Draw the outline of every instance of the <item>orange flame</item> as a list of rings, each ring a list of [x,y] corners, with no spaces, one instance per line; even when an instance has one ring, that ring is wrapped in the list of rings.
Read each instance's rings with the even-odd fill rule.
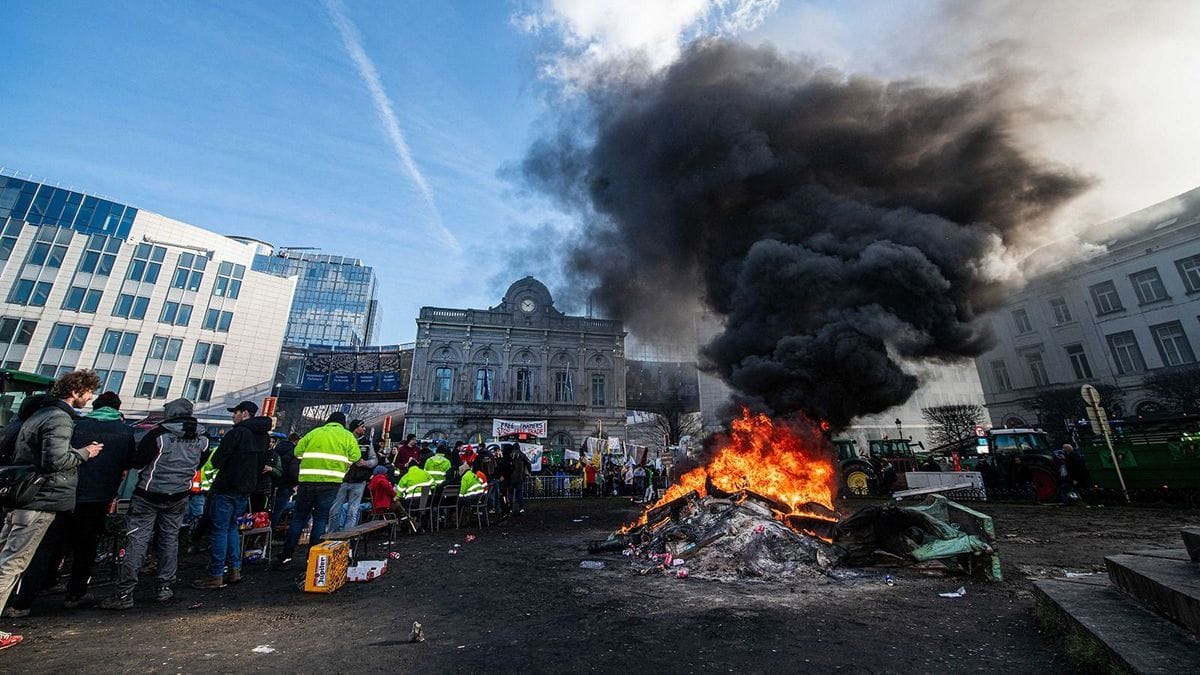
[[[804,503],[815,502],[832,510],[836,471],[825,441],[814,423],[803,419],[773,420],[764,414],[752,414],[743,408],[742,417],[731,422],[731,432],[719,439],[720,446],[705,466],[694,469],[681,476],[651,508],[678,498],[693,490],[706,497],[708,483],[725,492],[752,490],[790,507],[792,513],[797,513]],[[646,522],[644,512],[640,521],[630,526]]]

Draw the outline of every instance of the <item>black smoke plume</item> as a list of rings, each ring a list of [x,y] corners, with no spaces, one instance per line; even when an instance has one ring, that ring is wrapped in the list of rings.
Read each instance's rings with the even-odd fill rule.
[[[951,360],[978,355],[990,345],[990,333],[981,315],[998,304],[1009,280],[1010,248],[1032,239],[1051,213],[1085,188],[1088,180],[1062,167],[1034,160],[1014,143],[1000,80],[952,89],[844,75],[783,57],[776,50],[708,40],[688,48],[679,63],[639,84],[605,87],[588,99],[586,133],[578,134],[579,116],[571,116],[530,150],[522,166],[527,181],[583,216],[584,227],[566,262],[580,284],[594,285],[596,301],[640,336],[691,330],[700,304],[723,318],[724,328],[702,351],[707,364],[752,404],[777,414],[801,411],[841,429],[857,416],[881,411],[905,401],[919,384],[897,360]]]

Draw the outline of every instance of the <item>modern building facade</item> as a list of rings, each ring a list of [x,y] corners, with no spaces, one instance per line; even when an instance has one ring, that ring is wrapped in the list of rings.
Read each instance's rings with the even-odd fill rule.
[[[94,368],[102,378],[102,389],[119,392],[126,411],[135,414],[161,410],[164,401],[183,396],[203,405],[221,401],[227,395],[273,378],[296,281],[252,271],[254,248],[219,234],[109,200],[28,180],[0,175],[0,366],[54,376],[79,368]]]
[[[625,436],[624,330],[620,321],[568,316],[556,309],[548,288],[530,276],[512,284],[500,304],[487,310],[423,307],[420,312],[409,393],[405,432],[428,438],[471,439],[490,436],[493,419],[547,421],[551,449],[579,448],[584,438],[602,429],[606,435]]]
[[[283,247],[277,248],[265,242],[242,237],[233,238],[256,247],[252,270],[280,277],[296,277],[296,289],[284,341],[286,346],[303,348],[313,344],[339,347],[356,347],[375,343],[379,319],[376,277],[373,268],[363,265],[359,259]]]
[[[1147,376],[1195,364],[1200,342],[1200,188],[1092,229],[1086,236],[1092,254],[1074,263],[1059,266],[1033,280],[994,315],[993,324],[999,343],[976,361],[993,425],[1059,424],[1061,420],[1040,420],[1034,402],[1042,391],[1107,383],[1121,389],[1120,405],[1106,404],[1112,416],[1153,413],[1162,406],[1143,385]]]

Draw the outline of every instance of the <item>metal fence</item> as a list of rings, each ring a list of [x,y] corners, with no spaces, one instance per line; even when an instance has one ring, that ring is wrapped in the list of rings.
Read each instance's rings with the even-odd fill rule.
[[[583,478],[579,476],[551,476],[531,476],[526,479],[524,494],[525,498],[529,500],[583,498]]]

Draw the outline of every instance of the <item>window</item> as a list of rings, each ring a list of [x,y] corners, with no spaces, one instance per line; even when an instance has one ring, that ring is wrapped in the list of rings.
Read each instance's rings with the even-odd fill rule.
[[[532,391],[532,375],[530,370],[522,368],[517,370],[516,377],[516,385],[515,400],[526,402],[533,400]]]
[[[1107,338],[1114,361],[1120,374],[1125,374],[1144,371],[1146,366],[1135,336],[1132,331],[1127,331],[1108,336]]]
[[[139,282],[151,284],[156,283],[166,251],[164,247],[143,243],[136,246],[133,258],[129,268],[128,279]]]
[[[1019,309],[1012,312],[1013,319],[1017,329],[1017,334],[1022,334],[1029,333],[1033,330],[1028,317],[1027,311],[1024,309]]]
[[[1013,388],[1005,362],[1001,360],[991,362],[992,371],[998,390],[1003,391],[1008,391]]]
[[[198,290],[202,281],[203,273],[207,263],[207,257],[186,252],[180,254],[172,284],[172,287],[192,291]]]
[[[164,303],[159,322],[173,325],[186,326],[190,320],[190,317],[194,307],[191,305],[168,301]]]
[[[1076,377],[1076,379],[1091,379],[1093,375],[1086,353],[1081,344],[1067,345],[1065,350],[1070,361]]]
[[[1096,311],[1097,315],[1102,315],[1123,310],[1115,285],[1111,280],[1089,287]]]
[[[232,312],[213,309],[207,309],[202,328],[222,332],[228,332],[231,324],[232,316]]]
[[[189,378],[185,383],[184,398],[194,401],[206,402],[211,400],[214,381],[210,379]]]
[[[62,308],[67,310],[88,313],[95,313],[100,301],[102,292],[96,289],[88,289],[77,286],[71,286],[63,300]]]
[[[596,406],[602,406],[606,405],[606,398],[605,375],[598,373],[591,375],[591,405]]]
[[[155,335],[152,341],[148,355],[149,359],[160,359],[166,361],[177,361],[179,356],[182,344],[182,339]]]
[[[1194,353],[1180,322],[1175,321],[1167,323],[1151,326],[1151,331],[1160,355],[1165,366],[1177,366],[1196,362]]]
[[[113,268],[121,243],[120,239],[113,237],[107,237],[103,235],[91,235],[88,240],[85,250],[81,258],[78,271],[101,276],[109,276]]]
[[[1169,299],[1157,270],[1152,268],[1130,275],[1130,279],[1140,304],[1147,304]]]
[[[132,332],[125,332],[113,330],[106,330],[100,348],[100,353],[127,356],[132,354],[137,338],[137,334]]]
[[[81,350],[89,332],[89,328],[85,326],[78,326],[67,324],[55,324],[52,329],[48,343],[48,348],[75,351]]]
[[[99,392],[104,392],[108,391],[119,392],[123,385],[123,381],[126,373],[122,371],[97,369],[96,372],[100,379],[100,385],[96,391]]]
[[[25,320],[6,317],[0,320],[0,344],[28,345],[37,327],[37,321]]]
[[[1029,368],[1035,386],[1047,386],[1049,382],[1045,367],[1043,355],[1041,351],[1031,351],[1023,354]]]
[[[0,261],[7,261],[10,257],[20,234],[23,222],[15,218],[10,218],[6,222],[0,235]]]
[[[566,402],[574,402],[573,390],[570,371],[561,371],[555,373],[555,402],[563,403]]]
[[[60,268],[64,259],[73,234],[71,230],[66,228],[46,227],[39,227],[33,243],[26,258],[26,265],[43,266],[53,268]]]
[[[243,278],[246,270],[245,266],[228,262],[220,262],[218,270],[218,274],[212,294],[219,297],[227,297],[233,299],[238,299]]]
[[[1073,321],[1072,315],[1066,302],[1063,298],[1054,298],[1049,301],[1055,320],[1056,325],[1062,325]]]
[[[198,342],[193,357],[193,363],[204,365],[219,365],[223,354],[223,345],[203,342]]]
[[[494,371],[489,368],[481,368],[477,370],[474,397],[476,401],[489,401],[493,399],[493,379]]]
[[[172,376],[147,373],[142,376],[136,395],[138,397],[158,399],[166,399],[171,385]]]
[[[140,320],[144,319],[146,314],[149,302],[149,297],[145,296],[135,296],[127,294],[120,294],[114,306],[113,315],[119,317]]]
[[[451,391],[453,372],[451,368],[442,367],[435,369],[433,400],[439,402],[447,402],[451,400]]]
[[[1187,292],[1192,293],[1200,292],[1200,255],[1197,255],[1176,261],[1176,266]],[[0,243],[0,247],[4,246]]]
[[[26,279],[19,279],[14,285],[10,294],[8,302],[15,304],[43,307],[47,300],[52,286],[51,282],[37,282]]]

